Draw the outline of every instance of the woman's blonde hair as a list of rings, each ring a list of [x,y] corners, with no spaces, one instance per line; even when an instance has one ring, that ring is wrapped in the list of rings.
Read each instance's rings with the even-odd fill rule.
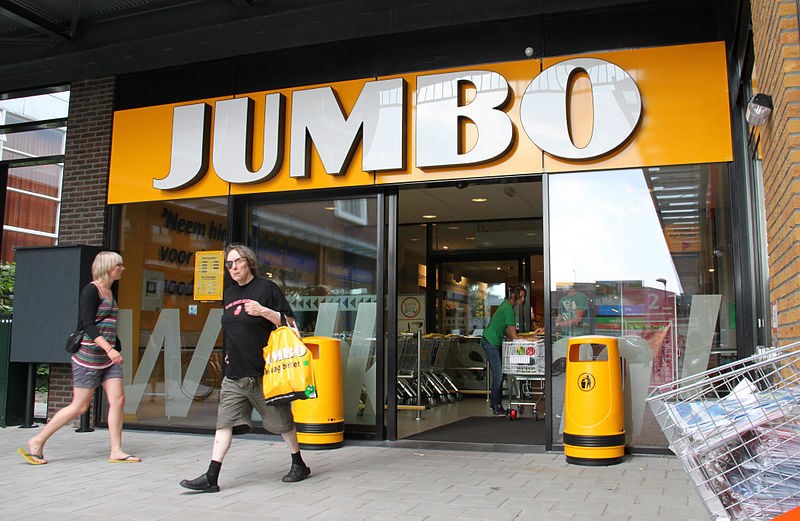
[[[105,282],[109,281],[109,273],[116,265],[124,263],[120,254],[112,251],[101,251],[96,256],[91,267],[93,279]]]

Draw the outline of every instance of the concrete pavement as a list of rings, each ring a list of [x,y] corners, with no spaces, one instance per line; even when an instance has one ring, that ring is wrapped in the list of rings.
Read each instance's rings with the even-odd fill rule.
[[[0,428],[0,520],[244,520],[428,520],[513,520],[574,521],[590,519],[615,520],[709,520],[705,509],[675,456],[631,456],[622,464],[606,467],[585,467],[566,464],[563,454],[519,453],[403,448],[384,443],[347,442],[341,449],[303,452],[304,458],[312,469],[312,476],[301,483],[286,484],[279,481],[290,465],[289,453],[278,437],[258,435],[237,436],[222,468],[219,494],[196,494],[178,486],[180,479],[196,477],[207,468],[213,436],[154,432],[124,431],[124,449],[144,459],[140,464],[108,464],[108,433],[104,428],[81,434],[66,426],[51,439],[44,452],[50,463],[40,466],[29,466],[16,452],[33,433],[31,429]]]

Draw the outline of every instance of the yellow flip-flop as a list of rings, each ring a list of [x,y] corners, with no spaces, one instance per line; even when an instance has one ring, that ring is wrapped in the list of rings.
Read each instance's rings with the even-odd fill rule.
[[[143,460],[137,457],[132,455],[129,455],[124,458],[118,459],[109,459],[108,462],[111,463],[139,463]]]
[[[17,451],[29,464],[34,465],[42,465],[47,463],[47,460],[44,459],[42,454],[33,454],[29,453],[23,448],[18,448]]]

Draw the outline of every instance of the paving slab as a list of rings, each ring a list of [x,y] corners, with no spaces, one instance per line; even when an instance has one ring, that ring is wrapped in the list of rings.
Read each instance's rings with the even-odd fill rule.
[[[101,428],[81,434],[66,426],[49,441],[44,452],[50,463],[39,466],[28,465],[16,452],[34,432],[32,428],[0,427],[0,481],[0,519],[33,521],[72,520],[212,520],[235,519],[274,520],[345,520],[402,519],[408,521],[538,519],[576,521],[588,518],[627,521],[639,519],[674,521],[696,521],[711,519],[675,456],[631,456],[619,465],[588,467],[566,464],[562,453],[542,453],[538,446],[529,453],[511,453],[480,450],[448,450],[401,446],[390,442],[349,442],[339,449],[302,452],[313,473],[304,482],[289,484],[280,482],[290,464],[288,452],[278,436],[252,435],[236,437],[222,468],[219,494],[197,494],[179,487],[179,480],[196,477],[207,469],[213,437],[209,435],[126,430],[123,434],[125,450],[143,458],[142,464],[108,464],[108,431]]]

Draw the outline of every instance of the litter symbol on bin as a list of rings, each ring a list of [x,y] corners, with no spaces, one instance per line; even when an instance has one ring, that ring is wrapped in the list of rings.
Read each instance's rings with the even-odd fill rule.
[[[596,381],[593,375],[589,373],[582,373],[578,378],[578,385],[581,390],[585,392],[591,391],[595,386]]]

